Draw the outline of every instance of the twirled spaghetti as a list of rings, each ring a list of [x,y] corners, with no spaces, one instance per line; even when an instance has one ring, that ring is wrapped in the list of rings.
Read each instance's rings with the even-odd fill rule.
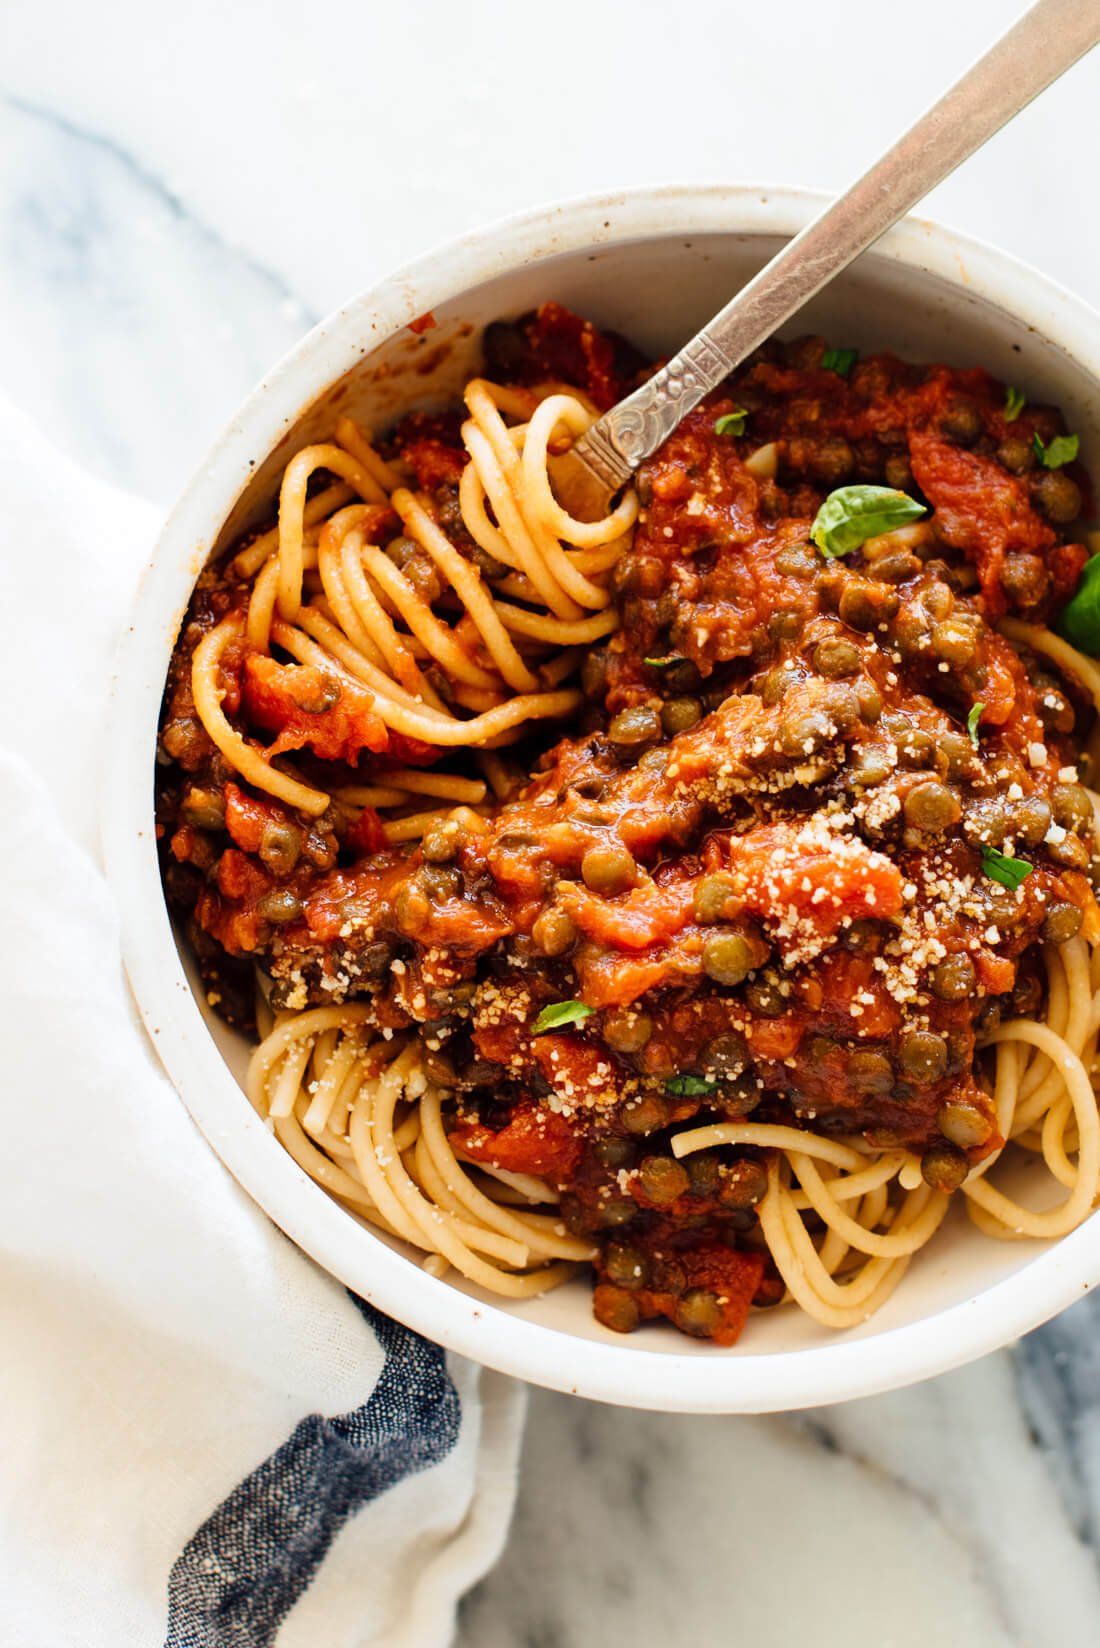
[[[548,305],[486,339],[491,375],[470,381],[459,414],[411,416],[378,443],[347,417],[286,465],[275,522],[203,575],[175,656],[161,737],[166,888],[189,926],[211,998],[234,1022],[249,1023],[253,967],[264,984],[248,1096],[301,1167],[357,1216],[491,1293],[526,1298],[594,1265],[596,1316],[620,1331],[662,1315],[686,1332],[732,1344],[749,1310],[791,1300],[826,1327],[845,1329],[877,1310],[948,1215],[954,1194],[980,1232],[999,1239],[1057,1239],[1090,1215],[1100,1191],[1096,1058],[1100,1019],[1100,917],[1091,888],[1100,800],[1080,782],[1100,700],[1100,668],[1049,627],[1086,559],[1072,533],[1083,485],[1051,408],[1021,408],[983,373],[907,367],[885,355],[842,371],[818,339],[768,348],[686,421],[602,521],[579,520],[555,492],[554,463],[638,369],[626,345]],[[1026,1163],[1027,1203],[1008,1191]]]

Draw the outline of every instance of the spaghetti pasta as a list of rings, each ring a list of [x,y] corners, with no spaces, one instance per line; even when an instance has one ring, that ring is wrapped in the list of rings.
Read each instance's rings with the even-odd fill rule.
[[[852,1328],[882,1306],[949,1215],[998,1240],[1057,1240],[1088,1218],[1100,1197],[1100,913],[1092,893],[1100,803],[1076,770],[1097,740],[1100,668],[1049,627],[1086,553],[1062,531],[1074,490],[1002,463],[999,388],[982,375],[876,359],[846,382],[825,369],[814,339],[753,363],[684,423],[602,520],[581,521],[555,493],[555,462],[626,385],[627,348],[549,304],[508,336],[509,380],[471,379],[458,414],[414,414],[377,442],[347,416],[286,465],[275,522],[203,576],[174,662],[163,728],[166,888],[195,934],[200,963],[223,1012],[258,1030],[247,1096],[299,1167],[353,1214],[417,1253],[425,1269],[512,1300],[532,1297],[594,1266],[596,1317],[616,1331],[660,1315],[694,1336],[733,1344],[750,1310],[792,1302],[827,1329]],[[843,512],[851,476],[897,482],[902,454],[926,519],[823,557],[823,524]],[[1010,495],[1014,540],[993,556]]]

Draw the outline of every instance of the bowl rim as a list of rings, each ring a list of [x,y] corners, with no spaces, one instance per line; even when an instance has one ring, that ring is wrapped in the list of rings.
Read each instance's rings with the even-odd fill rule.
[[[788,184],[670,184],[593,194],[530,208],[441,244],[349,300],[311,330],[253,390],[220,434],[171,511],[152,551],[116,655],[100,811],[104,864],[119,908],[124,968],[154,1049],[192,1118],[231,1174],[275,1224],[323,1269],[387,1313],[457,1353],[530,1382],[620,1405],[683,1412],[773,1412],[816,1406],[895,1389],[944,1372],[1002,1346],[1053,1316],[1100,1281],[1100,1215],[1037,1254],[1012,1275],[933,1315],[859,1339],[842,1333],[811,1347],[759,1354],[654,1352],[632,1341],[591,1339],[513,1315],[429,1275],[352,1219],[279,1148],[246,1100],[204,1022],[180,963],[161,890],[153,824],[152,745],[168,657],[197,573],[251,473],[323,390],[409,321],[495,275],[582,248],[705,233],[787,236],[798,232],[830,196]],[[1083,301],[1021,260],[927,219],[913,217],[891,230],[868,255],[908,265],[996,307],[1055,346],[1100,381],[1100,316]]]

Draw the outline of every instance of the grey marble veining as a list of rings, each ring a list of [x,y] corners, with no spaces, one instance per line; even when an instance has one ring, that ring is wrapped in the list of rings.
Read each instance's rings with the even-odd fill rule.
[[[919,17],[863,0],[835,8],[794,0],[785,9],[781,55],[767,10],[704,1],[692,15],[711,46],[698,60],[689,119],[650,124],[627,153],[613,139],[626,94],[683,44],[660,0],[598,6],[560,0],[561,30],[547,35],[542,12],[481,0],[462,10],[426,0],[401,12],[332,0],[322,16],[273,0],[259,13],[206,0],[169,11],[131,0],[101,6],[9,0],[0,11],[0,384],[62,447],[103,477],[167,503],[244,393],[321,311],[381,269],[460,229],[553,194],[662,177],[790,177],[837,187],[1019,6],[928,0]],[[612,1637],[646,1648],[673,1642],[828,1648],[1093,1648],[1100,1640],[1100,1300],[1092,1296],[1008,1352],[909,1391],[792,1417],[722,1419],[646,1415],[534,1392],[515,1527],[501,1565],[464,1604],[459,1648],[572,1648]],[[1100,62],[1074,70],[1056,106],[1046,100],[939,193],[930,210],[1010,247],[1094,298],[1100,291],[1100,221],[1089,209],[1081,171],[1091,151]]]
[[[1070,1310],[1020,1342],[1012,1351],[1018,1398],[1036,1445],[1041,1449],[1072,1526],[1100,1563],[1100,1297],[1093,1293]]]
[[[504,1559],[463,1604],[457,1648],[574,1648],[607,1634],[644,1648],[685,1640],[703,1645],[754,1642],[785,1648],[811,1641],[823,1648],[926,1648],[930,1642],[984,1648],[1092,1648],[1100,1633],[1100,1568],[1061,1486],[1062,1453],[1039,1444],[1016,1390],[1012,1355],[1005,1353],[908,1391],[799,1415],[769,1418],[685,1418],[611,1409],[544,1392],[533,1393],[515,1527]],[[1084,1405],[1090,1434],[1096,1435],[1095,1383]]]
[[[61,114],[8,95],[0,98],[0,349],[0,384],[76,458],[105,479],[156,498],[171,498],[248,389],[315,321],[278,274],[227,243],[190,214],[183,202],[136,158],[108,137],[83,130]]]

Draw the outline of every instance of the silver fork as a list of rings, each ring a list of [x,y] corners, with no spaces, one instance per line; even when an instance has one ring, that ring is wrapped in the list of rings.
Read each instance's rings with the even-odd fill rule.
[[[699,333],[637,390],[601,416],[567,453],[553,461],[554,486],[564,505],[580,518],[599,519],[642,461],[653,453],[700,400],[834,277],[1100,40],[1100,0],[1039,0],[876,164],[778,253]]]

